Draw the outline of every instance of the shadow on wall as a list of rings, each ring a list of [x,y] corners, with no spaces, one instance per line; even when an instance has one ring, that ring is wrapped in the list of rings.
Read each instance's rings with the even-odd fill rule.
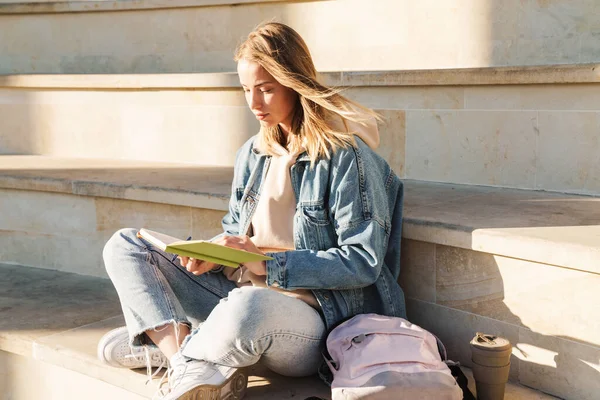
[[[595,262],[594,238],[600,225],[599,198],[495,188],[473,187],[462,193],[455,185],[429,184],[406,181],[404,233],[400,282],[407,296],[408,315],[411,320],[438,335],[447,346],[451,357],[467,366],[471,365],[469,342],[477,331],[504,336],[514,345],[510,380],[568,399],[596,399],[600,388],[600,347],[598,339],[600,309],[597,298],[600,279]],[[446,243],[437,245],[432,239]],[[584,241],[576,246],[576,239]]]
[[[438,335],[448,348],[450,359],[459,361],[462,365],[471,366],[469,341],[477,331],[506,337],[513,345],[510,380],[565,399],[593,399],[600,390],[600,349],[595,339],[597,335],[596,306],[588,301],[598,284],[600,278],[594,274],[488,254],[465,249],[409,240],[403,240],[403,271],[399,280],[406,293],[409,319]]]
[[[600,391],[600,350],[597,339],[597,307],[592,299],[599,281],[596,274],[518,260],[472,251],[435,245],[436,303],[448,308],[446,312],[464,323],[454,321],[458,334],[453,338],[451,329],[441,327],[438,321],[428,320],[445,335],[463,363],[470,365],[468,341],[478,330],[490,330],[494,333],[508,337],[514,346],[512,359],[511,378],[525,385],[568,399],[595,399]],[[479,57],[488,57],[480,60],[488,66],[587,63],[600,61],[600,3],[593,1],[526,0],[516,1],[489,0],[480,3],[482,7],[481,21],[470,22],[481,27],[487,20],[487,38],[482,38]]]

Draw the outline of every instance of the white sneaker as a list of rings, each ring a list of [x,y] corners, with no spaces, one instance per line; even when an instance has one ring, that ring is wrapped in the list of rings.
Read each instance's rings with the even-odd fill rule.
[[[218,365],[204,361],[185,358],[178,352],[171,360],[171,365],[167,373],[168,387],[165,394],[161,388],[157,394],[161,400],[173,400],[177,399],[186,400],[206,399],[211,400],[241,400],[244,396],[246,391],[248,376],[240,369]]]
[[[110,331],[102,337],[98,345],[97,352],[99,360],[114,367],[134,369],[136,368],[161,367],[166,365],[167,359],[158,348],[151,348],[147,346],[144,348],[131,348],[129,345],[129,335],[126,327],[121,327]]]

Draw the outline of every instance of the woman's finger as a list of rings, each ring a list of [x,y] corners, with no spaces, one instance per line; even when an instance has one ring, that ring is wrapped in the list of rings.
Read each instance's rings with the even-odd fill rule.
[[[186,266],[189,260],[189,257],[179,256],[177,257],[179,261],[181,266],[184,267]]]
[[[188,271],[191,272],[197,268],[197,264],[201,261],[200,260],[189,258],[188,261],[185,266]]]
[[[187,271],[195,275],[199,275],[203,274],[212,269],[216,267],[216,264],[209,262],[196,259],[191,259],[186,266]]]

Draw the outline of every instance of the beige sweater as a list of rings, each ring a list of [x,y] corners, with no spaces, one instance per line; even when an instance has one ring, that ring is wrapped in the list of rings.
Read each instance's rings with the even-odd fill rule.
[[[293,220],[296,209],[296,201],[291,182],[290,169],[300,152],[290,153],[284,147],[277,144],[274,148],[278,155],[273,155],[261,189],[261,194],[252,221],[253,236],[251,238],[255,245],[264,252],[273,252],[291,250],[295,250],[293,234]],[[251,285],[255,286],[266,287],[266,278],[252,273],[243,267],[238,268],[224,268],[223,273],[231,280],[236,282],[238,287]],[[375,119],[365,127],[357,124],[349,124],[349,129],[363,140],[366,144],[375,149],[379,144],[379,135]],[[270,289],[279,291],[289,296],[295,297],[318,309],[320,307],[311,290],[285,290],[271,286]],[[335,129],[344,130],[343,126],[341,122],[333,124]]]

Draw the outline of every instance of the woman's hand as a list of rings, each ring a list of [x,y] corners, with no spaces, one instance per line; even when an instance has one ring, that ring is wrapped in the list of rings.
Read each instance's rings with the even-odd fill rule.
[[[187,271],[195,275],[200,275],[205,273],[218,266],[217,264],[210,262],[196,259],[182,256],[178,256],[179,261],[182,266],[186,268]]]
[[[225,236],[221,237],[214,242],[228,247],[244,250],[249,252],[263,255],[264,253],[256,247],[250,238],[246,235],[244,236]],[[242,264],[250,271],[256,275],[261,276],[266,276],[266,265],[265,261],[256,261],[254,262],[248,262]]]

